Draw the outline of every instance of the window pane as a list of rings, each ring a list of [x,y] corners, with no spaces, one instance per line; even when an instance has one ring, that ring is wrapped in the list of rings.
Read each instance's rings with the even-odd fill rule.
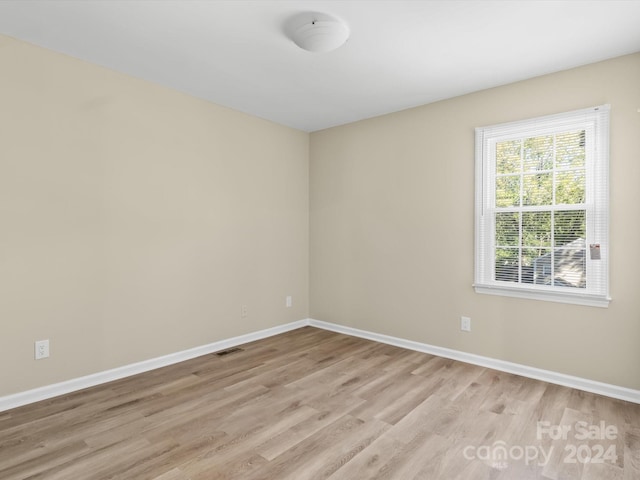
[[[499,281],[515,282],[519,282],[519,250],[516,248],[496,248],[495,267],[495,279]]]
[[[554,246],[558,247],[563,246],[579,247],[583,248],[585,246],[586,230],[586,210],[575,210],[573,211],[558,211],[554,212]]]
[[[496,220],[495,224],[496,232],[496,246],[510,246],[517,247],[519,242],[519,214],[514,212],[500,212],[496,214]]]
[[[586,265],[585,261],[586,255],[586,251],[584,248],[580,249],[571,248],[556,249],[554,253],[554,285],[563,287],[586,288]]]
[[[552,189],[553,185],[552,180],[552,173],[547,173],[543,174],[524,175],[523,182],[523,205],[550,205],[552,202]]]
[[[523,248],[522,253],[522,283],[528,283],[545,284],[545,282],[550,281],[551,269],[551,261],[550,248]]]
[[[499,142],[496,146],[496,166],[497,174],[514,173],[518,173],[520,170],[521,140]]]
[[[524,171],[527,172],[545,170],[549,170],[553,168],[553,136],[541,136],[539,137],[528,138],[524,140],[523,161]]]
[[[551,212],[526,212],[522,214],[522,245],[525,247],[551,247]]]
[[[520,206],[520,176],[505,176],[496,178],[496,207],[503,207]]]
[[[580,204],[585,202],[586,179],[584,170],[580,170],[576,171],[556,172],[556,204]]]
[[[556,168],[577,168],[585,166],[585,130],[569,132],[556,135]]]
[[[533,283],[540,285],[551,285],[552,274],[551,257],[551,248],[541,248],[539,249],[527,249],[522,252],[527,256],[527,262],[530,262],[533,272]]]

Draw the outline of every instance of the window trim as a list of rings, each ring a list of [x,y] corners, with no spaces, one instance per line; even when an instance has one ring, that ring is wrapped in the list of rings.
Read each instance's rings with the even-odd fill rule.
[[[608,307],[610,301],[609,290],[609,187],[608,179],[609,165],[609,104],[595,107],[519,121],[475,128],[475,248],[474,289],[478,293],[601,307]],[[485,215],[485,211],[491,207],[487,205],[489,199],[488,194],[489,183],[496,175],[488,170],[494,166],[495,158],[489,158],[488,146],[509,138],[519,138],[575,128],[581,128],[592,131],[593,146],[587,154],[587,198],[584,204],[588,215],[586,246],[587,259],[589,254],[589,239],[595,236],[601,244],[601,258],[595,266],[591,260],[587,260],[587,279],[595,275],[601,288],[580,289],[528,284],[511,284],[493,279],[495,272],[491,265],[495,235],[491,215]],[[598,232],[593,231],[594,225],[598,225]]]

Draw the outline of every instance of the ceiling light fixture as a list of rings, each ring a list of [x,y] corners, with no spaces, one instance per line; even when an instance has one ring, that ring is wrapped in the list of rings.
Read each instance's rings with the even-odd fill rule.
[[[316,53],[325,53],[336,49],[343,45],[349,37],[350,32],[348,26],[341,20],[328,14],[313,12],[307,12],[296,15],[290,19],[285,26],[285,30],[288,36],[301,48],[308,51]]]

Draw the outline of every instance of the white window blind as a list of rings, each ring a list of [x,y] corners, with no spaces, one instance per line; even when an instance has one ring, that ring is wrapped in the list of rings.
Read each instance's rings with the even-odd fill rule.
[[[477,292],[606,307],[609,303],[608,276],[609,241],[608,236],[608,205],[609,105],[476,129],[476,199],[475,288]]]

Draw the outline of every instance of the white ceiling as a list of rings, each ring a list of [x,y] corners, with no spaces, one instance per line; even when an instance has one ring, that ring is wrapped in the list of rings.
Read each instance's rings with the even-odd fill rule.
[[[361,0],[342,1],[289,0],[1,0],[0,5],[0,33],[23,40],[200,97],[225,106],[306,131],[313,131],[630,53],[640,51],[640,1],[516,0],[505,1]],[[314,54],[301,50],[283,34],[283,23],[291,16],[302,11],[328,12],[348,22],[352,37],[343,47],[330,53]]]

